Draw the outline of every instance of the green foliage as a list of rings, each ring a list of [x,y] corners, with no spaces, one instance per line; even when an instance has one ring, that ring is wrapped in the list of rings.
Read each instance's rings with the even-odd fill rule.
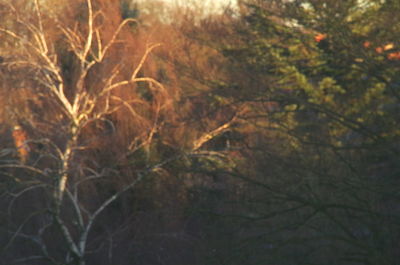
[[[397,69],[399,61],[390,57],[390,53],[400,50],[393,37],[399,34],[397,26],[388,26],[387,12],[399,11],[399,6],[391,1],[301,1],[261,1],[256,5],[248,5],[248,12],[243,15],[243,25],[238,29],[239,44],[226,47],[223,52],[232,62],[237,71],[245,71],[240,80],[232,76],[232,83],[238,84],[242,100],[256,107],[257,117],[264,116],[269,126],[259,126],[258,131],[266,137],[252,145],[259,169],[249,176],[243,175],[245,180],[260,189],[260,194],[248,201],[250,207],[281,198],[274,203],[277,208],[261,207],[253,224],[263,221],[265,225],[271,225],[269,232],[273,238],[274,231],[280,231],[277,238],[251,239],[248,251],[268,242],[273,246],[261,256],[266,257],[276,254],[280,264],[291,264],[296,254],[290,254],[294,249],[303,259],[304,264],[352,264],[358,262],[362,264],[395,264],[396,257],[389,239],[383,243],[375,238],[389,237],[387,233],[377,231],[376,227],[383,223],[393,231],[398,221],[398,212],[388,211],[383,205],[399,200],[392,191],[393,171],[399,172],[399,134],[397,126],[398,116],[393,110],[400,110]],[[279,142],[267,144],[268,134],[273,133],[272,128]],[[260,102],[275,103],[274,109],[263,107]],[[289,228],[280,228],[279,221],[296,230],[292,233]],[[272,214],[280,209],[294,214]],[[322,255],[315,251],[319,243]],[[376,248],[380,243],[385,244],[386,248]],[[323,36],[321,40],[313,39],[317,35]],[[271,194],[264,197],[262,190]],[[272,164],[264,160],[277,160]],[[299,210],[290,210],[295,205]],[[274,145],[282,147],[276,151]],[[282,182],[273,180],[280,177]],[[395,219],[388,220],[385,215]],[[365,234],[359,235],[364,228]],[[381,157],[374,161],[375,156]]]

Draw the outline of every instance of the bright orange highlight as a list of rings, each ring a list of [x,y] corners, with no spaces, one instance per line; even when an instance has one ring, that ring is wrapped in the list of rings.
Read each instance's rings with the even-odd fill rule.
[[[327,38],[327,34],[324,34],[320,33],[314,36],[314,40],[317,42],[321,42],[323,40]]]
[[[392,52],[394,53],[389,53],[387,56],[388,59],[391,60],[400,60],[400,52]]]
[[[15,126],[12,133],[12,138],[13,136],[15,146],[17,149],[18,155],[22,163],[24,163],[27,161],[30,149],[29,148],[26,142],[28,138],[27,135],[27,133],[19,126]]]
[[[363,44],[364,47],[367,48],[371,46],[371,43],[369,41],[365,41]]]
[[[388,43],[390,44],[386,44],[383,48],[383,50],[385,50],[386,51],[394,48],[394,44],[392,43]]]

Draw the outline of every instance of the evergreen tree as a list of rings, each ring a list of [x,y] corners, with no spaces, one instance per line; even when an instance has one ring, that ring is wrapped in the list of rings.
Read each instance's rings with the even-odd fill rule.
[[[397,252],[399,211],[393,207],[399,199],[395,188],[398,184],[399,166],[399,131],[397,127],[400,107],[398,85],[399,47],[395,38],[399,33],[398,23],[390,23],[394,13],[399,11],[400,5],[395,1],[321,1],[300,0],[296,1],[259,1],[247,4],[238,33],[240,44],[225,48],[224,53],[232,62],[233,81],[230,87],[236,87],[232,94],[252,107],[259,134],[264,135],[250,146],[254,170],[252,174],[239,173],[240,177],[254,185],[252,195],[248,200],[248,207],[253,212],[251,217],[245,216],[254,225],[264,225],[265,232],[256,232],[257,237],[249,237],[239,243],[239,248],[248,250],[239,254],[247,260],[252,257],[247,264],[263,264],[263,260],[287,264],[395,264],[399,257]]]

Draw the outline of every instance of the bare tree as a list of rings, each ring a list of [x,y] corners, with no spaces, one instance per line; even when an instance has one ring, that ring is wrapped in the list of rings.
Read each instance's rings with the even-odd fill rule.
[[[19,52],[5,63],[9,69],[17,69],[27,74],[23,78],[30,79],[36,87],[29,88],[32,96],[44,100],[51,111],[41,109],[41,113],[52,112],[51,117],[46,117],[57,131],[52,133],[61,137],[43,137],[27,140],[32,144],[41,145],[41,150],[31,162],[24,163],[11,160],[3,161],[0,168],[16,181],[21,181],[18,189],[12,192],[8,190],[3,196],[10,198],[8,212],[11,222],[8,232],[10,236],[2,251],[5,251],[14,243],[21,239],[31,243],[39,249],[15,261],[23,263],[41,261],[46,261],[52,264],[85,264],[89,234],[100,214],[126,191],[132,188],[145,177],[176,158],[172,157],[136,171],[123,187],[117,190],[94,206],[85,204],[85,185],[118,176],[119,172],[111,168],[90,166],[80,161],[82,152],[90,149],[90,141],[84,141],[92,124],[105,123],[113,133],[117,129],[111,116],[124,109],[124,115],[128,115],[139,124],[145,123],[137,134],[120,154],[119,160],[149,144],[162,123],[160,117],[164,109],[168,108],[168,91],[153,78],[141,76],[142,68],[151,53],[160,43],[147,44],[141,55],[137,56],[138,51],[130,50],[138,59],[131,62],[117,60],[112,56],[120,49],[125,51],[129,48],[128,39],[120,37],[128,31],[127,27],[137,23],[134,19],[117,19],[118,25],[110,29],[104,22],[107,18],[102,8],[108,2],[89,0],[84,1],[82,20],[74,23],[60,18],[59,13],[35,0],[30,17],[18,12],[12,1],[2,1],[2,5],[15,14],[15,22],[22,31],[4,27],[0,28],[3,37],[13,39]],[[36,190],[40,194],[45,194],[46,207],[32,212],[21,222],[13,221],[12,213],[17,201],[26,196],[29,200],[31,192]],[[133,90],[138,83],[146,83],[153,97],[150,103],[138,98],[124,98],[124,90]],[[61,234],[64,241],[55,254],[45,236],[54,229]],[[60,52],[60,44],[72,59],[74,68],[68,72],[64,69]],[[33,219],[40,220],[35,229],[25,229]],[[37,129],[42,125],[30,119],[31,128]],[[151,113],[143,111],[143,104],[151,105]],[[22,172],[30,178],[26,179],[17,179]]]

